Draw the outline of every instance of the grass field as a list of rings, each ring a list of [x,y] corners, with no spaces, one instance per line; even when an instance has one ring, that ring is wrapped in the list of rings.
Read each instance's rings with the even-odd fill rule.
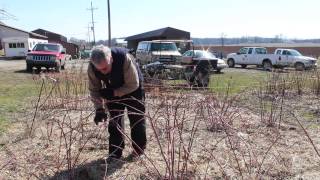
[[[1,72],[0,73],[0,133],[2,133],[10,124],[9,120],[11,116],[15,113],[23,111],[28,98],[34,96],[38,93],[38,89],[36,84],[34,83],[30,74]]]
[[[258,71],[250,72],[250,69],[246,72],[233,71],[229,71],[221,73],[216,74],[216,73],[211,75],[210,77],[210,81],[209,85],[210,91],[219,94],[223,94],[227,92],[228,91],[232,94],[236,94],[248,89],[259,86],[262,82],[266,80],[268,76],[268,72],[262,71]],[[188,83],[184,80],[175,80],[171,81],[168,81],[168,84],[175,85],[182,84],[186,84]]]
[[[260,85],[260,83],[264,81],[267,77],[268,74],[265,72],[257,72],[253,73],[249,72],[245,73],[241,72],[225,72],[227,73],[219,74],[215,74],[210,77],[210,85],[209,83],[210,88],[213,92],[222,93],[226,92],[229,87],[229,91],[231,94],[235,94],[240,92],[249,88],[255,87]]]

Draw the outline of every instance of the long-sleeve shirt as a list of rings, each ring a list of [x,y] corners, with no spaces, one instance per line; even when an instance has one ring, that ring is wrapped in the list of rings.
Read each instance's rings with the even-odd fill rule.
[[[139,85],[139,78],[137,70],[135,64],[133,56],[127,53],[123,67],[124,77],[124,84],[120,87],[116,89],[114,89],[114,96],[118,97],[122,97],[123,96],[131,93],[138,89]],[[99,91],[103,86],[103,82],[99,79],[96,76],[92,67],[88,65],[88,69],[89,85],[89,90],[92,102],[93,102],[96,109],[101,108],[103,108],[103,99],[100,94]]]

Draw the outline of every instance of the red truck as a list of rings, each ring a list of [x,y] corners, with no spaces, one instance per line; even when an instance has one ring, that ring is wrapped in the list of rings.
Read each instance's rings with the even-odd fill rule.
[[[61,69],[64,70],[66,65],[66,60],[68,57],[66,54],[65,50],[61,44],[51,43],[47,43],[45,44],[36,44],[36,46],[27,54],[26,63],[26,69],[29,73],[30,72],[32,71],[33,67],[35,67],[39,70],[43,67],[48,68],[46,69],[53,68],[54,68],[56,72],[60,72]]]

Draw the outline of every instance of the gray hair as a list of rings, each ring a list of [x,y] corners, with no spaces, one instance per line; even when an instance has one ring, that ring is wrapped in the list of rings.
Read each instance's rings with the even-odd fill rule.
[[[111,56],[111,52],[110,48],[107,48],[109,47],[103,45],[99,45],[99,46],[94,47],[91,52],[91,56],[90,59],[93,64],[99,64],[103,61],[105,61],[108,56]]]

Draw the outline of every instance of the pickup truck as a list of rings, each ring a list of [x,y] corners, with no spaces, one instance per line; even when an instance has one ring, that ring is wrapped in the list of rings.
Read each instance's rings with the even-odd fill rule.
[[[240,49],[237,53],[232,53],[227,56],[227,63],[229,67],[233,67],[236,65],[241,65],[242,68],[246,68],[247,65],[253,65],[262,66],[264,70],[268,70],[270,71],[273,67],[277,67],[281,68],[286,67],[293,67],[297,70],[301,71],[306,69],[317,68],[317,59],[311,57],[307,57],[302,55],[297,50],[291,49],[279,49],[281,48],[275,50],[274,54],[267,54],[267,49],[263,47],[245,47]]]
[[[66,63],[66,58],[67,58],[65,50],[61,44],[51,43],[48,43],[44,44],[36,44],[36,45],[33,49],[33,50],[28,53],[26,59],[26,71],[31,72],[34,66],[35,67],[40,70],[42,66],[48,69],[50,68],[54,68],[56,72],[60,72],[60,69],[65,69]]]

